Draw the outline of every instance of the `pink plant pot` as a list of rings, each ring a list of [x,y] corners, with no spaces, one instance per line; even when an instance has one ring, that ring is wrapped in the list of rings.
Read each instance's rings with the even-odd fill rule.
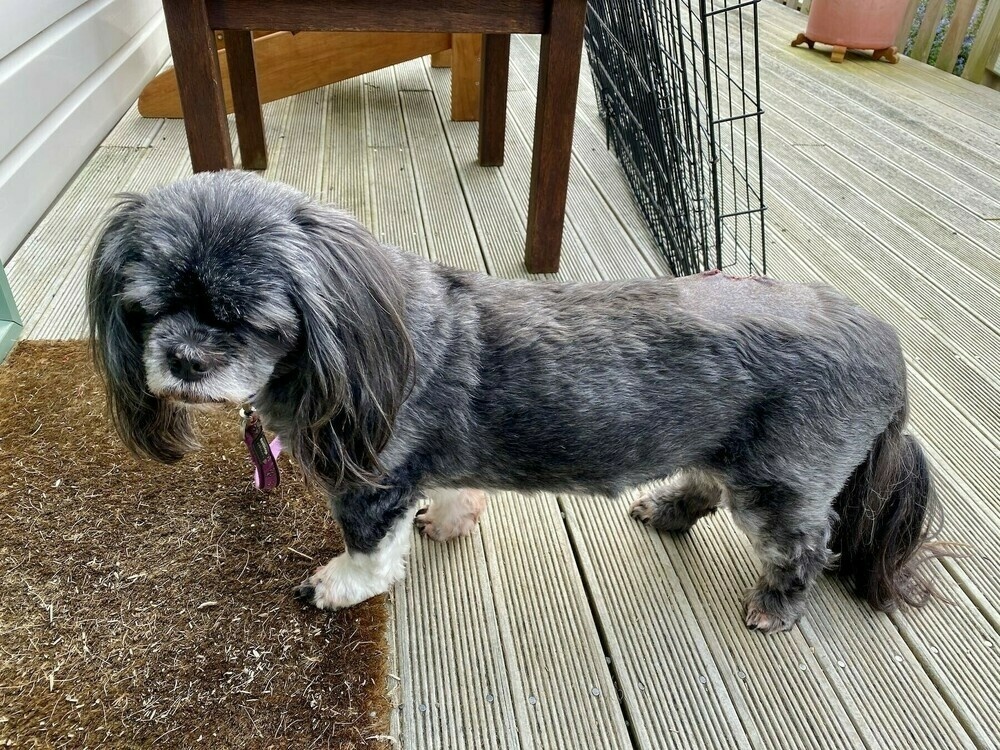
[[[853,49],[868,49],[877,50],[891,47],[894,43],[908,5],[907,0],[814,0],[809,13],[806,35],[811,41]]]

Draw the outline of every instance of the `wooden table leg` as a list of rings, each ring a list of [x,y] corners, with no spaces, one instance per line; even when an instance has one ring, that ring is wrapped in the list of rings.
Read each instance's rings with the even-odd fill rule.
[[[528,270],[533,273],[554,272],[558,270],[565,214],[577,93],[580,71],[587,0],[552,0],[551,13],[548,32],[542,35],[528,215],[525,261]]]
[[[506,113],[508,84],[510,39],[509,34],[486,34],[483,40],[480,87],[479,134],[479,161],[482,166],[502,166],[504,159]]]
[[[254,58],[252,32],[247,30],[225,30],[224,37],[232,99],[236,122],[242,169],[262,170],[267,168],[267,154],[260,98]]]
[[[452,35],[451,82],[451,121],[475,121],[479,115],[480,87],[479,82],[482,48],[482,34],[456,33]]]
[[[225,169],[233,167],[232,150],[226,118],[220,71],[214,34],[209,26],[204,0],[162,0],[169,40],[178,82],[193,170],[197,172]]]

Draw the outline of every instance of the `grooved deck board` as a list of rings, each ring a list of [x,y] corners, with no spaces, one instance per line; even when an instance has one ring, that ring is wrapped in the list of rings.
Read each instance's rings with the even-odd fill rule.
[[[579,571],[572,565],[554,497],[529,498],[508,494],[495,497],[481,525],[515,708],[519,741],[523,747],[630,747],[628,734],[585,597]],[[525,210],[510,203],[510,191],[520,188],[526,197],[526,180],[513,188],[506,181],[519,163],[530,168],[530,150],[524,137],[512,138],[508,127],[506,166],[501,170],[480,168],[475,163],[477,130],[474,124],[450,122],[446,116],[450,100],[447,78],[430,69],[425,72],[436,96],[424,90],[418,71],[411,65],[399,89],[428,241],[436,249],[432,256],[466,268],[498,267],[504,254],[514,276],[525,275],[520,259],[525,227]],[[591,258],[577,248],[569,250],[569,264],[586,267],[579,274],[593,279],[598,273]],[[453,217],[460,208],[473,219],[473,237]],[[455,163],[438,160],[439,147],[451,145]],[[429,595],[424,606],[437,607],[438,596]],[[481,258],[469,254],[469,244],[481,250]],[[443,113],[439,124],[431,125],[433,113]],[[537,576],[540,563],[546,566],[544,579]],[[525,94],[514,84],[511,97]],[[523,545],[533,539],[530,556]],[[553,598],[560,600],[560,606],[549,609]],[[460,206],[454,196],[466,198]]]
[[[435,748],[516,750],[523,747],[515,714],[524,707],[515,705],[501,643],[497,612],[481,533],[478,529],[471,537],[446,544],[426,540],[415,533],[406,582],[394,588],[395,631],[400,682],[397,734],[404,748]]]
[[[961,168],[950,152],[927,147],[927,141],[942,142],[938,131],[925,138],[917,116],[897,118],[913,131],[901,133],[897,123],[874,117],[864,124],[865,109],[847,107],[820,87],[796,87],[795,96],[777,94],[789,81],[808,81],[812,69],[796,69],[783,59],[764,71],[765,97],[780,114],[769,123],[769,193],[772,273],[799,278],[828,280],[899,327],[911,365],[912,417],[914,432],[923,439],[937,474],[946,512],[944,536],[972,544],[974,557],[946,561],[942,588],[958,605],[937,605],[925,611],[893,614],[892,621],[970,739],[983,748],[996,746],[996,721],[990,709],[1000,695],[996,673],[1000,554],[997,508],[990,498],[995,495],[997,346],[993,304],[974,295],[994,296],[1000,279],[995,266],[1000,244],[997,223],[982,219],[998,215],[994,177],[982,178],[990,163],[973,170]],[[995,118],[991,124],[976,124],[979,134],[994,144],[1000,140]],[[947,256],[940,264],[914,253],[914,248]],[[969,268],[977,275],[972,289],[955,281],[969,276]],[[1000,102],[994,94],[978,88],[980,101]],[[941,644],[963,644],[972,637],[973,652]],[[798,134],[788,124],[807,124]],[[813,145],[794,146],[798,138]],[[865,179],[860,169],[876,173]],[[937,746],[958,744],[941,740]]]
[[[777,163],[772,171],[772,187],[796,193],[798,202],[810,216],[790,209],[778,195],[772,203],[772,218],[787,225],[786,239],[791,243],[820,245],[808,254],[817,278],[827,279],[897,326],[912,366],[919,373],[911,378],[912,418],[916,425],[935,425],[928,436],[931,450],[938,443],[950,444],[952,454],[969,462],[957,471],[986,494],[998,479],[995,465],[1000,454],[995,435],[1000,426],[1000,411],[997,407],[998,385],[995,369],[988,366],[995,361],[997,340],[993,329],[970,315],[965,315],[946,302],[935,309],[919,305],[920,300],[940,299],[940,291],[916,275],[896,277],[887,273],[891,257],[883,252],[878,274],[869,271],[872,265],[857,262],[867,252],[860,244],[844,243],[849,233],[839,224],[839,241],[834,241],[823,227],[825,221],[836,222],[838,209],[818,197],[812,198],[802,182],[784,182],[789,173],[777,171]],[[960,531],[963,538],[971,535],[979,551],[992,556],[1000,554],[996,533],[998,513],[982,513],[977,502],[971,509],[961,504],[949,514],[951,521],[963,521],[959,527],[949,526],[948,531]],[[996,579],[987,568],[978,576],[987,588],[996,592]],[[775,273],[783,274],[792,255],[779,254]],[[857,243],[864,243],[867,235],[857,232]],[[936,385],[928,392],[927,377]],[[970,435],[970,425],[982,425]],[[959,566],[974,562],[958,561]],[[952,467],[945,474],[957,473]]]
[[[429,256],[434,260],[453,266],[478,271],[485,271],[485,265],[454,166],[448,155],[448,148],[442,127],[436,116],[435,103],[431,91],[411,91],[400,92],[407,133],[408,148],[413,160],[414,178],[425,227],[424,232],[429,245]]]
[[[732,693],[710,649],[697,612],[698,596],[690,599],[656,537],[628,516],[626,504],[620,499],[568,496],[561,498],[570,531],[606,636],[611,659],[640,748],[744,748],[762,745],[762,737],[755,723],[748,719],[753,712],[740,693]]]
[[[922,664],[943,698],[949,703],[971,738],[979,747],[992,748],[1000,746],[1000,723],[997,719],[998,675],[1000,671],[1000,638],[995,627],[982,618],[973,604],[961,596],[961,591],[943,574],[936,577],[945,593],[955,601],[949,608],[933,607],[918,611],[893,614],[893,621]],[[919,720],[924,721],[925,699],[919,698]]]
[[[938,446],[944,446],[948,454],[956,455],[950,436],[955,423],[945,404],[945,399],[954,406],[970,385],[979,391],[983,404],[989,404],[996,387],[995,381],[984,382],[981,358],[954,340],[949,341],[925,320],[916,324],[917,312],[895,293],[856,267],[837,263],[838,249],[828,247],[809,253],[808,264],[792,246],[785,246],[774,269],[779,276],[804,281],[827,280],[846,290],[861,282],[851,290],[854,296],[900,329],[912,370],[934,374],[936,381],[946,384],[947,398],[939,391],[926,401],[921,388],[916,391],[916,397],[927,412],[914,409],[914,432],[922,438],[935,470],[946,510],[943,537],[961,540],[971,546],[973,554],[966,558],[946,561],[945,565],[996,631],[1000,629],[1000,585],[996,573],[1000,566],[1000,519],[995,512],[982,512],[990,504],[987,495],[971,486],[968,478],[976,473],[974,468],[958,469],[947,461]],[[959,628],[966,622],[964,613],[957,618],[955,629]],[[796,242],[799,238],[792,234],[786,241]],[[930,427],[925,434],[921,427],[925,423]],[[985,459],[989,467],[995,464],[994,460]],[[948,369],[941,371],[936,361]]]
[[[143,118],[138,115],[138,105],[136,101],[116,125],[101,144],[102,148],[122,147],[131,149],[151,147],[164,123],[164,120]]]
[[[84,257],[83,246],[95,239],[104,215],[113,202],[112,195],[133,173],[145,155],[139,152],[100,148],[83,167],[61,196],[8,262],[5,269],[25,327],[22,336],[33,339],[33,332],[53,317],[52,302],[66,278],[68,267]],[[82,296],[75,301],[82,311]]]
[[[265,137],[268,149],[268,168],[260,173],[266,178],[281,181],[312,195],[321,194],[324,162],[323,155],[324,137],[328,121],[328,110],[327,103],[330,93],[328,88],[306,92],[298,96],[263,105]]]
[[[970,748],[975,746],[945,698],[935,694],[935,687],[918,656],[908,648],[890,619],[867,608],[865,603],[850,595],[843,585],[830,579],[821,583],[800,627],[858,730],[867,737],[872,748],[893,747],[905,739],[907,747],[935,750],[939,748]],[[919,720],[907,709],[916,690],[929,698],[922,703]],[[845,639],[844,634],[849,627],[852,637]]]
[[[884,136],[894,142],[898,153],[907,155],[907,169],[915,174],[942,173],[965,178],[967,189],[978,191],[986,198],[996,202],[998,179],[991,158],[960,142],[945,129],[934,128],[924,124],[922,112],[897,101],[896,108],[880,105],[878,113],[870,111],[867,104],[882,94],[881,88],[869,94],[856,79],[829,71],[830,62],[803,56],[804,50],[793,49],[762,38],[762,59],[767,59],[767,65],[762,67],[762,80],[779,82],[787,93],[794,92],[801,102],[819,106],[825,103],[833,107],[836,113],[829,118],[827,128],[839,129],[864,138]],[[996,148],[996,125],[977,124],[986,148]],[[981,86],[983,98],[995,99],[995,93]],[[825,130],[807,134],[823,138]],[[952,133],[962,129],[952,128]]]
[[[786,138],[796,143],[831,144],[848,140],[854,140],[887,159],[924,184],[917,197],[928,191],[948,196],[981,216],[995,215],[1000,206],[996,177],[983,167],[973,173],[968,165],[956,159],[949,151],[931,147],[923,140],[921,130],[907,130],[893,120],[881,120],[867,116],[864,108],[844,106],[851,97],[814,85],[809,69],[801,66],[799,60],[782,57],[769,60],[769,65],[761,71],[765,100],[774,95],[772,107],[778,112],[780,119],[790,121],[783,128]],[[872,188],[892,189],[892,181],[887,184],[873,184]],[[981,130],[995,132],[995,128],[983,125]]]
[[[815,100],[800,101],[782,92],[776,83],[769,82],[764,85],[769,95],[783,110],[774,112],[768,121],[768,138],[786,142],[788,146],[806,154],[822,149],[847,161],[853,165],[851,182],[863,186],[884,205],[897,206],[899,212],[909,220],[914,218],[924,221],[931,217],[952,232],[968,237],[978,251],[995,259],[1000,252],[1000,226],[982,218],[1000,210],[1000,203],[978,192],[969,190],[961,176],[942,173],[918,176],[912,170],[912,160],[905,159],[892,139],[873,133],[862,138],[835,127],[825,128],[825,123],[835,115],[835,109],[829,105]],[[822,132],[826,143],[819,143],[813,136],[806,144],[793,137],[785,136],[793,124],[807,126],[811,133]]]
[[[351,212],[365,225],[373,228],[374,224],[371,216],[371,177],[367,146],[365,93],[367,89],[366,78],[362,76],[328,87],[327,115],[328,119],[322,155],[324,162],[323,191],[319,197],[326,202],[340,207]]]
[[[993,153],[997,144],[990,136],[991,128],[984,128],[984,123],[957,111],[948,109],[923,94],[923,89],[902,88],[893,78],[866,78],[863,73],[851,75],[840,72],[839,66],[830,64],[827,57],[807,53],[807,48],[791,48],[786,35],[765,25],[761,27],[760,41],[770,59],[794,62],[812,82],[810,90],[836,94],[838,98],[849,97],[853,103],[852,109],[859,114],[867,113],[872,121],[884,128],[913,134],[925,143],[954,154],[965,163],[967,169],[978,171],[988,178],[992,168],[1000,167],[1000,156]],[[869,60],[867,65],[876,65]]]
[[[554,495],[525,496],[514,493],[497,493],[490,497],[490,505],[481,527],[515,698],[522,707],[534,747],[626,749],[632,746],[614,685],[569,542],[563,531],[563,520]]]
[[[794,629],[781,638],[763,638],[742,626],[742,595],[756,580],[757,563],[742,535],[733,528],[726,514],[718,513],[700,523],[685,538],[662,540],[671,562],[689,596],[697,597],[696,619],[703,624],[716,663],[729,680],[730,689],[742,695],[750,710],[744,720],[755,723],[766,747],[860,747],[863,741],[832,686],[825,678],[822,667],[800,629]]]

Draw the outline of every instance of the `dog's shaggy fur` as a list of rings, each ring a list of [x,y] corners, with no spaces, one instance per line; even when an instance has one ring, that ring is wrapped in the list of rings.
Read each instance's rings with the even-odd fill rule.
[[[907,376],[897,336],[889,326],[829,288],[709,273],[689,278],[582,284],[506,281],[444,267],[382,245],[354,219],[288,188],[242,172],[222,172],[197,176],[120,202],[99,241],[87,283],[95,360],[107,386],[111,415],[124,441],[139,453],[172,462],[194,447],[188,403],[252,401],[309,477],[323,485],[344,533],[348,551],[308,578],[298,592],[321,607],[347,606],[385,590],[402,575],[415,508],[422,492],[463,488],[615,494],[656,480],[671,479],[633,503],[633,516],[661,530],[684,533],[701,517],[726,504],[754,542],[764,571],[745,602],[747,626],[770,632],[789,628],[800,617],[808,590],[822,569],[835,565],[873,605],[886,610],[902,600],[921,604],[931,589],[914,571],[933,496],[922,450],[904,431]],[[464,502],[417,519],[446,537],[466,532],[483,509],[475,494],[451,492],[437,502]]]

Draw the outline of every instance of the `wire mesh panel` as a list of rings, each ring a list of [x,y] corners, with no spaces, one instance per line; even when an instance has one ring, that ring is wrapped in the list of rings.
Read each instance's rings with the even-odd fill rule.
[[[718,267],[754,273],[766,272],[759,91],[758,0],[589,0],[586,44],[610,147],[614,148],[652,232],[675,274],[682,275]]]

